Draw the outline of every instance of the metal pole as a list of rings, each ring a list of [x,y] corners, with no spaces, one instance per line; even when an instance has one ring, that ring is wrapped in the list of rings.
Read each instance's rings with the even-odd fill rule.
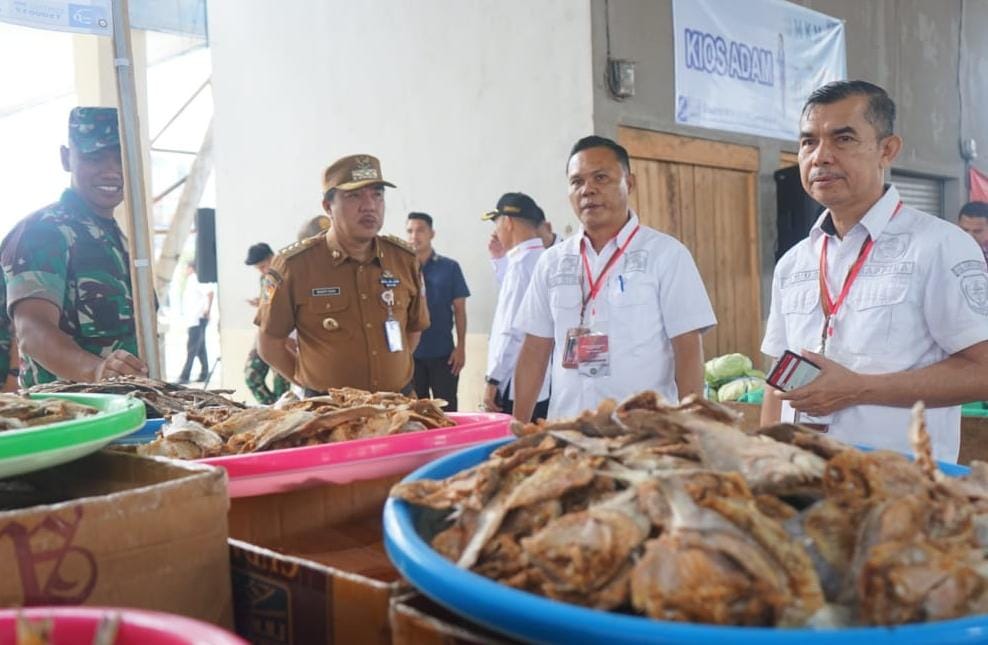
[[[112,0],[113,50],[116,81],[120,113],[121,150],[125,174],[125,190],[127,210],[130,226],[129,249],[132,263],[131,278],[133,301],[140,356],[147,363],[150,378],[161,378],[161,366],[157,338],[155,300],[154,296],[148,216],[140,142],[140,129],[131,48],[128,0]]]

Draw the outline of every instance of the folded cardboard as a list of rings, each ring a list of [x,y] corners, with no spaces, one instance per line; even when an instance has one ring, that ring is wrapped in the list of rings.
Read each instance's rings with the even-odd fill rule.
[[[410,592],[392,597],[389,616],[393,645],[497,645],[517,642],[471,622],[449,611],[418,592]]]
[[[388,612],[391,597],[399,587],[399,576],[384,553],[381,514],[390,488],[401,477],[391,477],[339,485],[329,485],[269,495],[232,499],[229,516],[231,561],[236,632],[258,645],[381,643],[391,642]]]
[[[227,535],[227,498],[225,473],[220,469],[196,464],[152,459],[105,450],[67,464],[0,481],[0,562],[4,563],[0,584],[0,606],[85,605],[130,607],[172,612],[228,627],[233,625]]]

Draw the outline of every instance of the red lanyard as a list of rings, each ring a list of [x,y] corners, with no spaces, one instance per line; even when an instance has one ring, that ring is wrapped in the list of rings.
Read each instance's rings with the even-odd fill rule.
[[[832,321],[842,306],[854,282],[867,259],[874,245],[874,241],[869,235],[862,246],[857,259],[848,272],[836,301],[832,299],[827,283],[827,253],[829,237],[825,235],[820,256],[819,284],[821,299],[821,305],[825,318],[825,336],[833,336],[834,330]],[[889,221],[898,214],[902,206],[901,200],[897,205]]]
[[[605,281],[607,274],[628,247],[640,228],[637,224],[635,228],[631,233],[626,240],[610,258],[598,275],[596,279],[593,278],[590,268],[585,247],[585,238],[581,239],[581,255],[585,274],[590,287],[590,291],[588,295],[584,295],[581,312],[581,324],[588,304],[595,299]],[[581,293],[582,291],[582,279],[581,281]]]

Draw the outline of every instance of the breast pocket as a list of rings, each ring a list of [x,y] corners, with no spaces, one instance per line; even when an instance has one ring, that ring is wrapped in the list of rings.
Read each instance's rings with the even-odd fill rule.
[[[838,327],[837,334],[841,336],[840,344],[848,351],[855,354],[883,354],[894,350],[895,345],[889,342],[891,325],[896,308],[907,300],[910,282],[907,278],[860,279],[855,282],[847,298],[847,304],[853,317],[848,317],[846,328],[842,330]]]
[[[344,335],[348,335],[352,330],[355,321],[350,320],[351,315],[351,295],[342,290],[339,295],[315,296],[304,298],[298,308],[297,313],[299,327],[319,333],[325,332]]]
[[[112,338],[133,333],[133,323],[132,303],[123,284],[108,280],[102,281],[79,278],[76,290],[77,304],[76,311],[78,318],[80,335],[89,338]]]
[[[782,289],[780,310],[784,318],[787,338],[791,346],[802,345],[814,350],[822,332],[823,319],[820,307],[819,287],[816,282],[807,282]]]
[[[566,310],[577,309],[581,303],[581,295],[579,287],[571,284],[560,284],[550,288],[549,298],[551,307],[554,309]]]
[[[657,302],[657,285],[647,279],[645,274],[639,272],[626,276],[616,276],[611,278],[609,282],[610,299],[616,309],[623,309],[645,305]]]

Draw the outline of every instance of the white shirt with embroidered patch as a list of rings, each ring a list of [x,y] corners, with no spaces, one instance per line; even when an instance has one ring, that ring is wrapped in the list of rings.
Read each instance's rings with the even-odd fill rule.
[[[516,327],[517,314],[528,289],[537,263],[544,250],[541,240],[537,237],[524,241],[511,249],[505,254],[506,263],[504,276],[499,288],[497,302],[491,329],[488,352],[487,376],[499,381],[498,391],[503,397],[514,400],[513,377],[524,336]],[[543,401],[549,397],[549,378],[545,377],[537,401]]]
[[[555,347],[550,366],[552,382],[549,418],[569,417],[594,408],[605,398],[622,399],[643,390],[655,390],[668,400],[678,401],[674,356],[671,339],[687,332],[708,330],[716,324],[714,313],[695,262],[686,247],[674,238],[642,225],[625,251],[608,273],[597,297],[587,308],[587,324],[594,331],[607,332],[609,339],[610,374],[602,377],[583,376],[577,369],[562,368],[562,351],[568,329],[579,326],[582,296],[581,287],[589,294],[589,286],[583,273],[580,246],[584,230],[547,250],[540,259],[518,318],[517,327],[526,334],[555,340]],[[587,240],[586,249],[589,266],[595,280],[610,258],[626,241],[639,224],[639,217],[632,211],[629,221],[597,254]]]
[[[892,217],[901,199],[896,188],[890,185],[883,196],[841,240],[834,234],[828,211],[823,212],[807,236],[781,258],[774,273],[770,312],[761,349],[764,354],[777,358],[787,349],[798,354],[803,349],[819,351],[824,318],[820,303],[819,264],[824,237],[828,238],[827,279],[831,295],[835,299],[869,235],[876,243],[834,319],[834,333],[827,341],[825,356],[856,372],[869,374],[901,372],[926,367],[988,338],[988,274],[983,254],[972,238],[957,226],[905,205]],[[830,436],[845,442],[911,453],[908,432],[911,409],[861,404],[839,411],[828,417]],[[960,443],[960,406],[927,409],[926,417],[936,459],[956,462]],[[782,421],[794,421],[794,410],[783,401]]]

